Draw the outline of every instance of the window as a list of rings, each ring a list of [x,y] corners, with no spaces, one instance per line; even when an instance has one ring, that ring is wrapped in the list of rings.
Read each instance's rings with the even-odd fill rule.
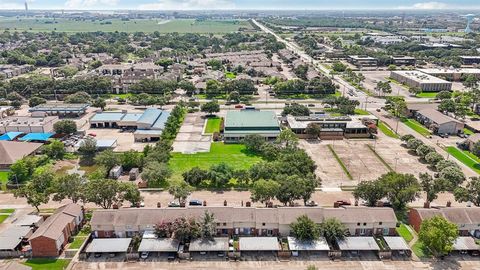
[[[267,224],[263,223],[262,222],[262,226],[265,226]]]
[[[357,223],[357,226],[360,226],[360,223]]]
[[[389,235],[390,230],[388,229],[390,228],[383,228],[383,235]]]
[[[379,225],[382,225],[382,222],[379,222]]]
[[[220,223],[216,223],[216,226],[220,226]]]
[[[366,226],[366,223],[363,223],[363,226]]]
[[[223,222],[223,226],[226,226],[228,224],[224,223]]]

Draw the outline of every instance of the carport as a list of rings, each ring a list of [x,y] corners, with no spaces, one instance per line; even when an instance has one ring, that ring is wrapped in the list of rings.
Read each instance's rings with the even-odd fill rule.
[[[101,254],[105,253],[112,254],[127,253],[130,244],[132,239],[130,238],[103,238],[101,239],[97,238],[92,240],[92,241],[87,248],[85,252],[89,255],[93,253],[94,254]]]
[[[478,253],[480,248],[479,247],[475,242],[474,238],[469,236],[467,237],[458,237],[455,241],[453,245],[453,250],[462,254],[473,253]]]
[[[325,238],[323,237],[318,238],[320,239],[309,241],[301,241],[297,239],[294,237],[287,237],[289,249],[292,253],[292,256],[296,257],[300,255],[299,252],[306,253],[314,253],[327,252],[331,249],[330,248]]]
[[[270,253],[274,254],[280,250],[280,246],[278,242],[278,237],[239,237],[239,249],[242,255],[255,253],[259,256],[259,253],[264,253],[262,254],[267,255],[266,253]]]
[[[197,239],[191,242],[190,243],[189,248],[189,252],[192,253],[198,253],[202,255],[206,255],[208,253],[214,253],[216,252],[219,257],[221,256],[225,256],[225,254],[228,250],[229,246],[229,238],[227,237],[218,237],[216,238],[211,239],[203,238]]]
[[[411,249],[403,238],[404,237],[394,236],[384,236],[383,238],[392,252],[392,255],[409,256],[411,256]]]
[[[360,255],[360,252],[365,253],[373,251],[376,253],[380,250],[380,248],[373,237],[346,237],[342,240],[337,240],[338,245],[343,255],[349,254],[356,255]]]
[[[145,252],[153,253],[159,256],[163,253],[167,253],[168,257],[175,256],[178,251],[180,243],[179,241],[175,239],[165,238],[160,239],[156,238],[155,239],[147,238],[143,238],[138,249],[139,254],[140,253]]]

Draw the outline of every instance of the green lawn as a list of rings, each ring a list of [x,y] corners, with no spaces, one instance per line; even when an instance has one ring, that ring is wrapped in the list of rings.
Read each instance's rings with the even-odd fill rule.
[[[68,248],[71,249],[79,249],[83,243],[87,238],[82,236],[78,236],[78,234],[74,239],[74,241],[70,244]]]
[[[425,248],[422,242],[421,241],[417,241],[412,247],[412,250],[418,258],[423,258],[430,257],[427,250],[425,250]]]
[[[354,111],[355,115],[370,115],[370,113],[368,111],[361,109],[356,108]]]
[[[390,137],[395,138],[399,138],[399,136],[385,123],[380,121],[378,127],[384,134]]]
[[[0,213],[6,213],[10,214],[14,212],[16,210],[14,209],[0,209]]]
[[[4,222],[3,221],[9,217],[9,215],[0,215],[0,224]]]
[[[414,130],[418,133],[424,136],[428,136],[431,135],[431,131],[426,128],[421,124],[417,121],[413,119],[405,119],[407,120],[403,120],[402,122],[409,127]]]
[[[5,17],[0,19],[0,28],[15,31],[44,32],[58,31],[59,32],[92,32],[96,31],[109,32],[119,31],[131,33],[134,32],[144,32],[151,33],[155,31],[162,33],[171,33],[175,32],[182,33],[211,33],[216,34],[229,33],[237,31],[241,28],[253,29],[252,25],[246,20],[206,20],[184,19],[165,20],[153,19],[134,19],[126,21],[119,19],[93,20],[86,20],[59,18],[19,18]]]
[[[205,133],[210,134],[217,132],[220,132],[221,118],[217,117],[212,117],[214,118],[208,118],[207,123],[205,129]]]
[[[438,93],[436,92],[424,92],[417,94],[416,97],[423,98],[436,98],[436,97]]]
[[[53,259],[41,258],[37,258],[35,259],[31,259],[27,260],[24,264],[31,267],[32,269],[33,270],[61,270],[66,269],[70,261],[71,260],[61,259]]]
[[[467,151],[463,151],[453,146],[450,146],[446,148],[447,152],[466,165],[476,172],[480,174],[480,159],[471,153]]]
[[[199,167],[203,169],[207,169],[213,165],[218,164],[223,162],[231,166],[236,169],[247,169],[255,163],[261,161],[261,157],[255,155],[247,152],[243,144],[225,144],[216,142],[211,144],[210,152],[204,153],[188,154],[176,153],[172,153],[172,157],[169,163],[169,165],[173,172],[172,178],[177,179],[182,179],[181,173],[189,170],[194,167]]]
[[[237,78],[236,77],[236,75],[234,73],[230,72],[225,72],[225,74],[226,78],[233,79]]]
[[[0,190],[6,190],[6,185],[8,181],[8,172],[2,171],[0,171]]]
[[[464,134],[468,135],[472,135],[475,133],[470,130],[466,128],[464,128],[463,131]]]
[[[413,238],[412,234],[410,232],[407,227],[409,225],[406,225],[402,223],[400,226],[401,227],[396,228],[397,233],[402,237],[404,238],[404,239],[407,243],[411,241]]]

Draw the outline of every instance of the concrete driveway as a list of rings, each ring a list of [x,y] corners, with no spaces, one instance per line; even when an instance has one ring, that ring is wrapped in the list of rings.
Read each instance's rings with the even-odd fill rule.
[[[186,115],[183,125],[181,127],[173,144],[173,152],[189,153],[191,154],[199,152],[209,152],[211,143],[211,135],[203,135],[204,126],[206,121],[203,117],[203,113],[198,112],[196,113],[190,113]]]

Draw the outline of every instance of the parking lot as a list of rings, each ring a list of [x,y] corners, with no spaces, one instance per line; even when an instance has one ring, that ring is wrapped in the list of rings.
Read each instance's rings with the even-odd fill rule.
[[[367,89],[373,93],[377,93],[378,94],[375,90],[376,86],[379,81],[385,82],[390,75],[390,71],[362,71],[362,73],[365,77],[365,81],[363,82],[363,86]],[[392,93],[386,95],[388,95],[403,96],[407,98],[411,98],[407,88],[395,83],[391,83],[392,91]]]
[[[173,152],[190,153],[205,152],[209,152],[211,143],[211,135],[203,135],[203,131],[205,123],[205,119],[203,117],[204,113],[190,113],[186,115],[185,119],[173,144]]]

